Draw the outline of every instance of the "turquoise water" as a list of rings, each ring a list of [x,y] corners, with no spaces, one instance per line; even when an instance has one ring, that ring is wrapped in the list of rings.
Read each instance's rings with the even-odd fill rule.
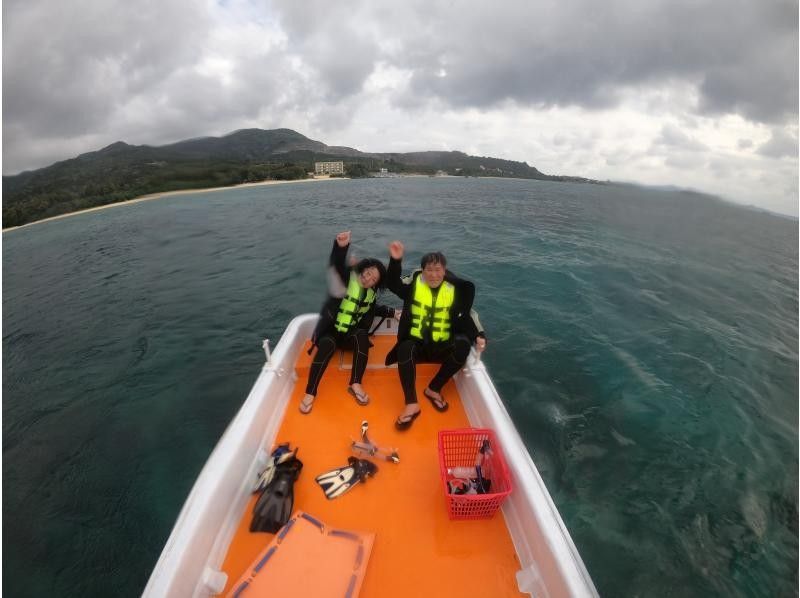
[[[40,224],[3,234],[3,591],[10,596],[77,595],[139,595],[202,465],[254,382],[263,361],[262,338],[277,339],[294,314],[317,311],[323,299],[325,262],[335,232],[352,228],[356,253],[384,257],[388,240],[403,239],[411,265],[427,250],[444,250],[454,271],[478,284],[476,306],[490,337],[485,362],[602,596],[797,596],[798,560],[798,223],[689,194],[611,185],[583,185],[511,180],[422,178],[352,181],[260,187],[166,198]]]

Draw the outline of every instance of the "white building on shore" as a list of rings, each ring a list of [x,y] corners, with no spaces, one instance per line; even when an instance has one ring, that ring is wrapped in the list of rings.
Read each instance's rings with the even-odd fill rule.
[[[342,161],[332,161],[330,162],[315,162],[315,175],[344,175],[344,165]]]

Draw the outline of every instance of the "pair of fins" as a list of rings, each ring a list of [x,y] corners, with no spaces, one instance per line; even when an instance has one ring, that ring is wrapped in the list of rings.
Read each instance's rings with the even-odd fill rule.
[[[288,521],[292,514],[294,502],[294,484],[301,472],[303,464],[296,456],[296,449],[287,456],[272,464],[269,480],[253,509],[253,516],[250,526],[250,532],[260,532],[277,533]]]
[[[365,459],[359,459],[355,457],[349,457],[347,466],[335,469],[317,476],[315,479],[322,489],[327,499],[331,500],[339,497],[346,493],[360,482],[365,482],[367,477],[373,477],[378,470],[377,465]]]

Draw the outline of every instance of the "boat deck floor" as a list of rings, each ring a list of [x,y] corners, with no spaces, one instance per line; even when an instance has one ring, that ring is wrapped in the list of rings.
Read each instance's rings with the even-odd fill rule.
[[[335,354],[324,376],[311,414],[303,415],[297,410],[306,385],[310,357],[303,350],[295,368],[299,376],[275,443],[290,442],[305,465],[295,487],[294,510],[301,509],[329,525],[344,530],[374,532],[376,536],[360,595],[364,597],[425,596],[522,596],[517,589],[515,575],[520,566],[501,511],[489,520],[450,520],[439,474],[437,446],[437,431],[470,426],[452,380],[441,391],[450,404],[449,411],[439,414],[421,393],[439,365],[418,365],[417,388],[422,413],[409,430],[398,432],[393,425],[403,406],[403,397],[396,368],[385,368],[382,361],[396,338],[376,335],[363,385],[370,397],[369,405],[361,407],[346,391],[350,374],[351,354]],[[397,448],[401,460],[399,464],[376,460],[379,470],[376,475],[335,500],[327,500],[314,478],[319,474],[347,464],[351,441],[359,438],[361,421],[369,421],[369,437],[375,444]],[[245,510],[222,567],[228,575],[226,594],[272,539],[273,534],[248,532],[255,496]]]

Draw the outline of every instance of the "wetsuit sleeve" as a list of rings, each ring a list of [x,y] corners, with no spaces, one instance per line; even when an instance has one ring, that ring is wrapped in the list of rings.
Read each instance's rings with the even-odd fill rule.
[[[460,283],[459,293],[461,297],[459,301],[460,305],[459,308],[462,313],[466,314],[470,312],[474,301],[475,287],[472,282],[462,280]]]
[[[478,336],[485,338],[483,328],[477,316],[477,312],[472,308],[475,294],[475,285],[471,282],[460,278],[448,270],[445,279],[452,283],[456,288],[456,301],[454,308],[457,325],[461,333],[466,335],[473,343]]]
[[[334,240],[333,246],[328,264],[336,271],[345,287],[348,283],[349,279],[349,272],[346,263],[346,256],[349,248],[349,244],[344,247],[339,247],[338,243]]]
[[[410,284],[402,279],[402,260],[396,260],[390,257],[389,265],[387,269],[387,288],[401,299],[405,300],[410,292]]]
[[[485,331],[479,319],[478,313],[473,309],[471,309],[469,314],[472,321],[475,327],[477,332],[475,336],[480,337],[486,339]]]

